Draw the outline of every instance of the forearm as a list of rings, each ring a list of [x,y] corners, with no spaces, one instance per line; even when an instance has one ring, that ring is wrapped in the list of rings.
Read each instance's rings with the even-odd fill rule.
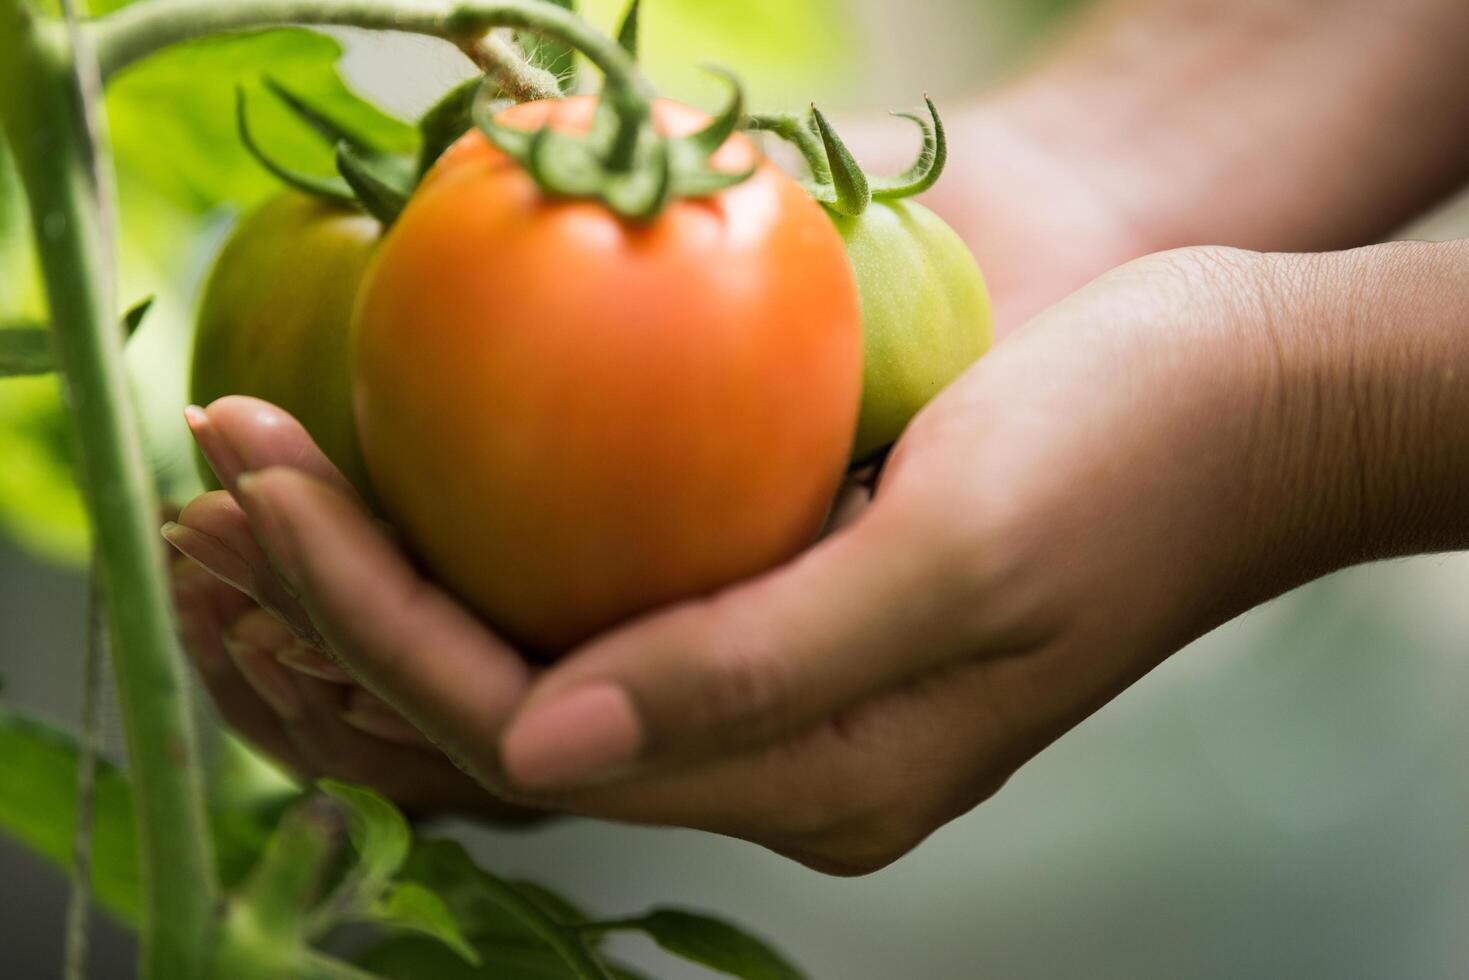
[[[1444,196],[1469,176],[1469,85],[1460,83],[1469,57],[1469,5],[1460,0],[1405,0],[1391,5],[1372,0],[1114,0],[1089,15],[1033,70],[1006,87],[981,110],[986,119],[1000,118],[1046,152],[1075,163],[1075,170],[1116,212],[1138,250],[1155,250],[1197,242],[1266,250],[1322,250],[1370,243]]]
[[[1254,472],[1282,475],[1274,489],[1259,481],[1261,502],[1278,493],[1278,517],[1305,534],[1328,565],[1469,547],[1469,240],[1444,244],[1404,243],[1328,255],[1267,257],[1266,292],[1259,343],[1270,351],[1273,403],[1265,410],[1277,437],[1256,444],[1269,449],[1255,461]],[[1270,312],[1272,302],[1289,315]]]

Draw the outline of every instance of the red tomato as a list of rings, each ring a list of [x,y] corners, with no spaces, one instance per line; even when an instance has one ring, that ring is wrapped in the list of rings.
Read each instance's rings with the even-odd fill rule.
[[[357,421],[370,473],[385,510],[436,575],[531,653],[555,654],[635,614],[752,576],[797,554],[818,534],[843,473],[855,430],[862,374],[861,321],[853,271],[833,223],[794,181],[763,160],[752,178],[711,198],[677,200],[649,223],[628,223],[593,201],[548,199],[521,168],[473,130],[447,152],[384,240],[359,295],[354,372]],[[584,97],[516,106],[501,117],[510,124],[586,130],[596,103]],[[689,107],[662,101],[654,117],[671,136],[694,132],[707,118]],[[715,155],[715,166],[735,171],[759,160],[753,145],[736,135]]]

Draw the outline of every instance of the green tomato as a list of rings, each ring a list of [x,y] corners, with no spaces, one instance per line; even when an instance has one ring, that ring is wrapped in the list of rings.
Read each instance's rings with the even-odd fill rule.
[[[193,402],[203,405],[229,394],[253,395],[281,407],[298,419],[326,454],[364,494],[369,486],[353,419],[349,351],[351,318],[358,288],[382,234],[380,224],[361,213],[293,192],[280,195],[246,217],[227,241],[206,283],[195,339],[190,390]],[[202,475],[209,486],[218,485],[206,465]]]
[[[865,460],[896,441],[910,420],[926,403],[990,348],[993,342],[993,318],[986,284],[972,255],[958,235],[930,210],[912,201],[875,201],[857,217],[833,215],[855,270],[862,308],[864,336],[864,373],[861,412],[852,460]]]

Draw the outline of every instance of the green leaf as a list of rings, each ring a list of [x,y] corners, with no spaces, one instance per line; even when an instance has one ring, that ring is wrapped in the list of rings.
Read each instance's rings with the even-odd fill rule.
[[[479,965],[481,961],[479,954],[464,936],[448,907],[440,897],[420,884],[409,882],[394,886],[374,903],[364,919],[384,926],[406,929],[422,933],[442,942],[469,964]]]
[[[26,323],[22,325],[0,326],[0,379],[4,378],[45,374],[54,369],[49,332],[42,324]]]
[[[62,869],[70,868],[76,811],[77,744],[69,734],[6,711],[0,711],[0,820],[0,830]],[[135,924],[141,911],[141,881],[136,854],[131,789],[115,766],[101,761],[96,773],[91,875],[93,892],[100,904],[124,923]]]
[[[122,319],[125,339],[130,339],[141,326],[147,314],[155,302],[155,296],[149,295],[136,302],[124,312]]]
[[[41,375],[55,370],[48,327],[34,322],[24,322],[20,324],[0,326],[0,378]],[[153,297],[149,296],[140,301],[126,311],[121,321],[125,338],[130,338],[137,330],[153,302]]]
[[[355,193],[357,201],[385,227],[395,222],[416,187],[418,175],[414,159],[407,155],[393,154],[357,147],[344,141],[337,145],[336,162],[339,171]]]
[[[559,957],[547,950],[516,947],[498,947],[491,944],[477,946],[481,961],[478,967],[470,965],[436,942],[413,936],[399,936],[387,939],[368,948],[357,960],[359,965],[388,980],[560,980],[571,980],[574,976]],[[608,964],[608,972],[617,980],[649,980],[645,975],[619,964]]]
[[[538,883],[526,880],[515,880],[509,884],[558,922],[566,924],[582,923],[590,920],[590,916],[562,895]]]
[[[661,0],[645,4],[639,18],[638,58],[645,73],[665,96],[701,106],[719,98],[722,92],[699,68],[700,62],[711,61],[728,66],[749,81],[751,104],[776,108],[794,108],[810,98],[850,100],[865,76],[866,66],[859,56],[863,34],[847,0],[742,0],[726,3],[709,0]],[[582,0],[585,16],[611,33],[624,15],[629,0]],[[806,97],[793,104],[795,92]]]
[[[747,980],[803,980],[805,975],[765,942],[724,921],[700,914],[677,909],[663,908],[616,925],[620,929],[634,929],[644,932],[666,951],[721,972]]]
[[[50,561],[74,565],[83,564],[90,551],[88,517],[74,478],[72,434],[64,408],[59,378],[55,374],[7,379],[0,387],[0,485],[0,527],[19,543]]]
[[[410,936],[388,938],[370,948],[356,960],[359,965],[377,975],[394,980],[493,980],[568,980],[572,975],[558,956],[544,948],[478,946],[480,961],[477,966],[466,962],[437,942]]]
[[[496,898],[486,876],[459,842],[445,839],[417,840],[400,873],[400,880],[421,884],[442,898],[464,934],[479,947],[487,945],[546,949],[544,942],[519,919],[506,910]]]
[[[278,188],[275,180],[256,165],[236,136],[232,104],[237,86],[251,93],[264,93],[260,69],[267,65],[274,80],[339,126],[387,151],[411,153],[417,144],[413,129],[374,108],[345,88],[334,67],[342,49],[334,39],[307,30],[285,29],[214,37],[174,47],[122,72],[110,85],[107,102],[114,151],[123,177],[142,181],[171,200],[193,210],[205,210],[223,202],[239,205],[252,204]],[[333,173],[333,148],[286,106],[274,98],[256,100],[251,119],[251,131],[259,144],[270,148],[273,159],[291,161],[294,169],[326,175]]]
[[[357,894],[368,902],[376,898],[403,865],[412,843],[411,831],[406,820],[398,809],[384,797],[372,790],[331,780],[321,780],[318,785],[324,793],[346,806],[348,811],[350,840],[358,856],[358,865],[354,872],[357,879]]]

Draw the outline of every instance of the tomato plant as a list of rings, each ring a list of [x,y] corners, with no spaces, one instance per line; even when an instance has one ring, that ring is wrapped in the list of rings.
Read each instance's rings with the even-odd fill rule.
[[[368,487],[351,410],[348,347],[352,311],[364,271],[381,235],[378,221],[360,211],[291,191],[279,195],[246,217],[224,245],[204,288],[192,360],[190,398],[201,406],[230,393],[256,396],[286,409],[301,422],[326,454],[361,491]],[[200,468],[208,484],[216,485],[207,465]]]
[[[775,169],[737,129],[745,115],[740,93],[715,117],[655,97],[632,57],[637,22],[629,16],[615,43],[575,15],[571,0],[457,0],[429,8],[409,0],[138,0],[90,20],[45,15],[22,0],[0,0],[0,116],[24,191],[51,322],[0,322],[0,376],[56,371],[63,384],[95,549],[88,701],[108,639],[129,752],[127,771],[97,762],[86,723],[81,744],[0,710],[0,753],[24,778],[0,780],[0,827],[58,862],[73,860],[83,910],[89,881],[110,912],[138,929],[145,977],[540,976],[595,980],[632,975],[600,946],[605,933],[638,930],[672,953],[741,977],[786,979],[800,974],[765,944],[719,921],[677,909],[599,921],[543,887],[496,878],[450,842],[416,840],[396,807],[371,791],[328,782],[312,789],[207,777],[157,542],[158,501],[121,364],[121,346],[144,307],[117,321],[107,111],[150,117],[162,78],[134,66],[175,45],[174,79],[200,101],[174,121],[118,133],[127,153],[156,143],[169,151],[129,171],[159,181],[167,196],[200,211],[253,195],[263,175],[213,167],[188,151],[219,136],[227,108],[216,95],[256,77],[261,52],[291,80],[261,79],[331,149],[336,175],[300,170],[247,123],[245,89],[236,94],[240,142],[290,189],[248,215],[227,242],[205,287],[194,353],[193,398],[250,393],[288,408],[360,487],[370,469],[390,516],[441,577],[534,651],[553,652],[649,606],[708,591],[787,559],[817,534],[851,453],[863,388],[862,331],[895,352],[908,343],[867,293],[895,262],[939,269],[895,304],[910,312],[962,276],[941,235],[910,205],[891,204],[857,229],[831,221],[803,187]],[[453,42],[486,73],[446,95],[413,130],[349,95],[321,56],[334,44],[285,24],[411,31]],[[321,947],[321,937],[348,923],[381,931],[352,965]],[[575,86],[574,51],[605,76],[601,96],[560,97]],[[848,172],[832,166],[821,203],[846,202]],[[70,929],[67,956],[77,965],[85,929]],[[935,362],[960,359],[946,339]],[[78,831],[49,811],[76,812]]]
[[[358,419],[366,457],[385,509],[440,577],[479,607],[496,626],[538,651],[555,652],[643,609],[704,592],[773,566],[809,543],[821,526],[848,457],[859,401],[861,340],[857,293],[839,235],[806,193],[737,135],[715,150],[712,164],[728,173],[754,167],[750,178],[710,196],[675,200],[649,221],[627,222],[597,201],[556,199],[479,131],[471,131],[446,154],[385,240],[365,282],[357,316]],[[520,105],[501,117],[506,126],[533,126],[545,120],[574,132],[590,129],[598,103],[587,98]],[[669,137],[688,137],[709,121],[689,107],[662,102],[656,120]]]

